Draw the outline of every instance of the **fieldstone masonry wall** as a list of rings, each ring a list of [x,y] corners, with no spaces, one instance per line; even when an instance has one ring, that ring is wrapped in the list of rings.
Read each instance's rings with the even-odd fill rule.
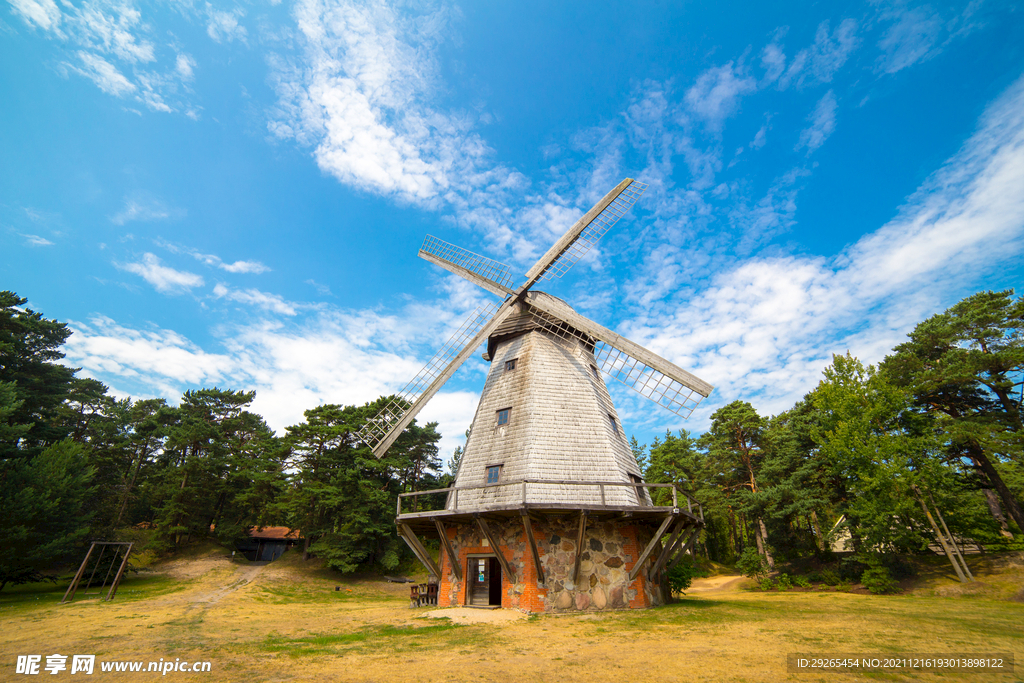
[[[648,607],[663,603],[660,587],[655,581],[647,581],[642,573],[631,583],[627,576],[654,531],[643,526],[608,522],[589,523],[584,539],[578,583],[572,582],[579,517],[567,516],[543,522],[534,521],[533,528],[547,582],[539,587],[532,555],[521,520],[515,517],[507,521],[490,521],[489,526],[500,545],[499,549],[516,573],[516,583],[510,583],[507,577],[502,576],[502,607],[519,609],[529,612],[559,612]],[[447,528],[449,538],[458,555],[465,579],[468,555],[495,553],[476,525],[460,525]],[[439,591],[439,606],[466,605],[467,599],[464,581],[457,581],[451,571],[447,555],[442,552],[440,568],[442,575]]]

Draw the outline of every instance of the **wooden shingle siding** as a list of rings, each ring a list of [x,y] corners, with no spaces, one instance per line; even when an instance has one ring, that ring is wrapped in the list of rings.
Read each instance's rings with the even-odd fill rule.
[[[603,378],[590,369],[596,364],[591,345],[574,337],[562,338],[528,323],[529,313],[507,320],[491,340],[491,365],[455,484],[459,487],[483,486],[487,481],[487,466],[502,463],[501,486],[459,493],[458,510],[523,502],[523,488],[516,482],[542,480],[629,482],[631,474],[642,477],[623,432],[613,428],[610,417],[619,420]],[[526,503],[602,504],[599,487],[529,484]],[[604,503],[608,505],[638,505],[636,490],[628,487],[605,486]],[[497,426],[495,416],[499,410],[511,407],[509,424]],[[514,373],[505,371],[505,361],[518,358]]]

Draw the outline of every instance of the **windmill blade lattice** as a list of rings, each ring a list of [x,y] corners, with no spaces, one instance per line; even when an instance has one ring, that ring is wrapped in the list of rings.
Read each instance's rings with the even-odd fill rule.
[[[618,220],[630,210],[649,185],[634,179],[604,210],[599,213],[562,254],[551,263],[537,282],[542,282],[556,277],[560,278],[574,265],[616,224]]]
[[[595,356],[602,372],[681,417],[688,418],[703,398],[700,394],[668,376],[609,344],[598,342],[595,349]]]
[[[474,253],[428,234],[420,250],[420,256],[426,258],[428,254],[436,259],[428,259],[436,262],[443,267],[449,264],[474,274],[487,282],[480,284],[486,287],[488,283],[495,285],[500,289],[494,293],[504,294],[509,292],[513,285],[513,280],[509,266],[502,263]]]
[[[681,417],[687,418],[705,396],[701,393],[609,343],[581,331],[561,318],[531,306],[530,314],[545,334],[566,339],[574,339],[588,346],[594,343],[593,352],[601,371]]]
[[[460,352],[484,326],[494,318],[500,304],[492,303],[478,308],[470,315],[442,348],[437,352],[417,375],[373,418],[367,422],[358,434],[359,439],[373,448],[383,441],[394,425],[398,424],[416,400],[450,364]]]

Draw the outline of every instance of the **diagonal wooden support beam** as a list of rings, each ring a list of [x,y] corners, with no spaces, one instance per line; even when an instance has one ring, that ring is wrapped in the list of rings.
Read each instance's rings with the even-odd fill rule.
[[[97,543],[93,542],[90,547],[83,562],[68,588],[60,603],[64,603],[73,600],[74,596],[87,565],[89,559]]]
[[[680,539],[680,550],[675,555],[668,567],[667,571],[671,571],[681,560],[685,555],[687,550],[695,540],[699,532],[699,527],[695,527],[685,539]]]
[[[537,577],[537,584],[545,584],[545,578],[530,518],[527,509],[522,509],[521,515],[527,538],[532,554],[535,565]]]
[[[446,529],[440,520],[435,519],[434,521],[444,549],[448,557],[452,571],[458,581],[462,581],[462,574],[459,560],[446,534]]]
[[[637,562],[635,563],[628,576],[628,580],[632,582],[640,572],[643,566],[671,523],[675,520],[673,515],[668,515],[664,520],[657,531],[654,536],[642,552]]]
[[[501,551],[500,547],[492,533],[486,520],[482,517],[478,515],[474,515],[479,527],[493,550],[506,576],[511,583],[515,583],[515,574]]]
[[[113,599],[115,595],[127,565],[128,558],[132,550],[134,543],[130,542],[124,552],[124,556],[114,580],[111,585],[106,600],[109,601]]]
[[[432,575],[436,580],[440,581],[441,573],[428,552],[423,546],[416,535],[408,525],[404,524],[398,524],[400,535],[424,566]]]
[[[680,517],[674,526],[668,540],[664,543],[662,551],[659,555],[651,571],[651,576],[657,576],[658,573],[676,547],[676,543],[688,520],[682,517]]]
[[[576,546],[576,554],[572,578],[573,584],[577,584],[581,558],[583,551],[583,541],[585,536],[588,514],[585,509],[580,514]]]

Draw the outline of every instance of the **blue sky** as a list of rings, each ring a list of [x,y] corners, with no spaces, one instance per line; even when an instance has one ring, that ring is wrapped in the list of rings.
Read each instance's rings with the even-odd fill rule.
[[[1024,227],[1024,17],[1014,3],[570,3],[320,2],[159,3],[10,0],[0,9],[0,286],[28,297],[33,308],[72,325],[67,360],[123,396],[177,398],[184,389],[206,386],[257,389],[254,407],[279,431],[319,403],[361,403],[402,388],[474,308],[493,297],[415,257],[427,233],[509,264],[522,274],[573,221],[625,176],[651,184],[639,202],[588,257],[548,288],[580,311],[695,373],[718,388],[686,422],[610,382],[625,429],[645,442],[667,429],[703,430],[716,407],[744,398],[766,415],[783,411],[815,385],[833,353],[847,352],[876,363],[921,320],[975,291],[1018,286]],[[487,365],[479,357],[467,363],[422,415],[440,421],[446,453],[470,423]]]

